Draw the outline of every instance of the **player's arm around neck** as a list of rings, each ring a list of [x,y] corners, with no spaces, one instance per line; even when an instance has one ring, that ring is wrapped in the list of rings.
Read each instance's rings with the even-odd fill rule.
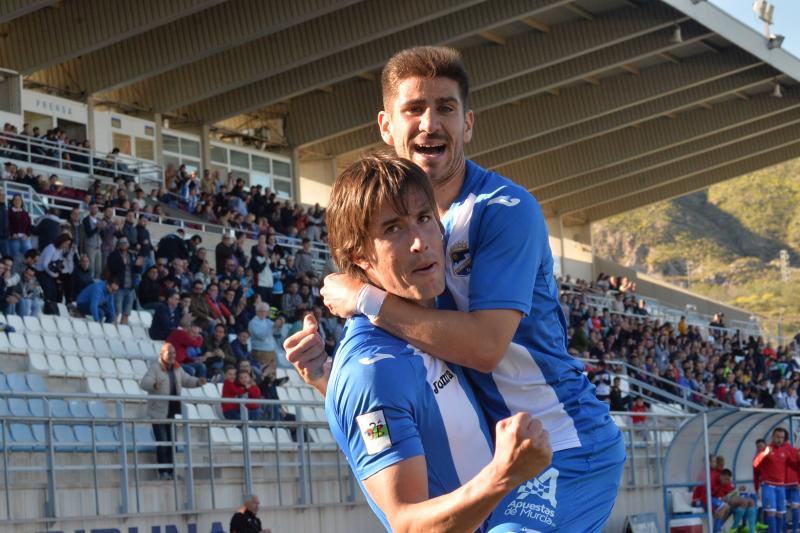
[[[481,310],[470,312],[452,311],[433,308],[425,308],[390,294],[384,301],[379,313],[373,323],[430,354],[452,363],[483,372],[491,372],[502,360],[523,315],[519,311],[504,309]]]
[[[521,413],[498,422],[496,429],[497,443],[493,459],[476,476],[454,491],[432,499],[428,499],[426,460],[424,456],[416,456],[386,468],[363,481],[365,489],[387,517],[393,532],[405,532],[420,531],[440,533],[460,533],[477,530],[506,494],[515,489],[522,482],[542,472],[553,459],[547,432],[543,430],[540,423]]]

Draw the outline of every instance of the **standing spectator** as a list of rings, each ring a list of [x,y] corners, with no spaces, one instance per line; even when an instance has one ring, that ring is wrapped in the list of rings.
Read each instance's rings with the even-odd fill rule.
[[[155,306],[155,313],[149,331],[150,339],[157,340],[166,340],[173,330],[179,327],[183,313],[179,305],[180,295],[176,290],[168,294],[165,302],[159,303]]]
[[[173,452],[171,424],[160,420],[171,419],[181,412],[179,396],[183,387],[192,388],[204,385],[207,381],[203,378],[196,378],[185,373],[175,359],[176,355],[174,347],[166,342],[160,350],[159,360],[152,363],[140,383],[141,388],[150,394],[164,396],[174,396],[177,400],[149,400],[147,413],[149,418],[153,420],[153,430],[156,440],[161,443],[171,443],[167,445],[159,445],[156,450],[157,460],[160,465],[159,475],[162,480],[172,479],[173,473]]]
[[[306,273],[313,272],[313,256],[311,252],[311,240],[305,237],[302,241],[302,249],[295,254],[295,263],[298,273]]]
[[[253,494],[247,494],[244,498],[242,507],[233,516],[230,523],[230,533],[271,533],[270,529],[262,529],[262,525],[260,519],[256,516],[259,508],[259,501],[257,496]]]
[[[249,267],[252,271],[254,276],[253,285],[253,291],[260,295],[263,302],[270,302],[272,295],[272,291],[274,283],[274,279],[270,264],[266,242],[261,242],[265,240],[260,238],[258,244],[254,247]]]
[[[275,340],[273,333],[274,323],[268,318],[269,310],[268,305],[262,302],[256,305],[256,316],[249,321],[248,330],[251,336],[251,351],[253,356],[261,366],[262,369],[266,369],[271,363],[274,372],[276,357],[276,349]]]
[[[229,257],[233,256],[235,252],[235,247],[233,239],[233,232],[229,230],[223,233],[222,239],[215,249],[216,268],[219,272],[223,269]]]
[[[30,238],[32,230],[32,226],[30,217],[24,208],[22,196],[16,193],[12,198],[11,202],[11,206],[8,212],[8,226],[9,236],[8,247],[9,255],[15,257],[22,254],[31,248]]]
[[[35,228],[34,232],[38,238],[38,248],[41,252],[51,243],[55,242],[61,232],[61,228],[64,221],[57,216],[55,208],[50,208],[44,217],[40,218]]]
[[[94,281],[91,270],[89,255],[84,254],[80,256],[78,265],[74,267],[71,277],[71,286],[72,292],[68,297],[69,301],[75,301],[82,290]]]
[[[121,315],[119,324],[127,324],[133,305],[135,294],[135,287],[136,275],[140,273],[144,258],[137,256],[129,250],[129,240],[123,236],[117,240],[117,249],[108,256],[107,265],[109,276],[119,280],[120,287],[115,297],[116,310]]]
[[[295,317],[300,310],[303,302],[301,295],[298,293],[299,287],[297,282],[293,281],[287,286],[287,292],[283,293],[281,309],[291,321]]]
[[[13,256],[9,249],[10,228],[9,225],[9,215],[5,192],[4,190],[0,189],[0,254],[3,256]]]
[[[635,415],[630,418],[635,428],[639,428],[636,433],[646,440],[647,440],[647,435],[645,431],[640,429],[647,424],[647,416]],[[640,396],[635,398],[630,410],[637,413],[643,413],[647,412],[647,407],[642,397]]]
[[[94,282],[81,291],[76,300],[76,304],[79,311],[85,315],[91,316],[95,321],[99,322],[114,323],[116,317],[115,298],[114,296],[119,288],[119,283],[115,278],[108,281],[99,280]]]
[[[37,275],[44,292],[46,306],[45,311],[55,315],[57,311],[57,304],[60,300],[60,289],[62,272],[72,273],[73,267],[72,238],[66,233],[58,236],[55,241],[47,246],[42,252],[36,265]]]
[[[135,224],[134,213],[131,209],[125,213],[125,217],[121,232],[123,236],[127,237],[131,249],[138,253],[140,249],[138,241],[138,232]]]
[[[146,258],[145,264],[152,264],[154,260],[154,251],[149,231],[147,228],[148,220],[147,216],[142,216],[140,215],[136,225],[136,241],[139,246],[139,255],[140,255]]]
[[[214,324],[221,323],[233,326],[235,322],[235,319],[230,311],[225,304],[218,300],[219,294],[219,288],[216,284],[211,284],[206,291],[205,301],[208,308],[210,316]]]
[[[102,263],[103,265],[107,264],[108,257],[114,250],[116,246],[117,234],[117,228],[114,219],[114,207],[105,207],[103,214],[103,219],[100,224],[99,228],[99,232],[101,240],[101,251]]]
[[[91,274],[93,278],[99,278],[103,269],[101,246],[101,236],[99,231],[102,227],[101,222],[98,218],[98,206],[96,202],[89,203],[89,212],[84,218],[82,222],[82,226],[84,237],[84,252],[89,258]]]
[[[84,242],[84,238],[80,216],[80,209],[76,207],[70,211],[67,228],[73,239],[73,246],[78,254],[84,253],[85,247]]]

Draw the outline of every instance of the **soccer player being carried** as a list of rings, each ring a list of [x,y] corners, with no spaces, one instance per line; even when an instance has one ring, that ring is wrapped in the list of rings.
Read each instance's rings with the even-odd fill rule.
[[[517,486],[546,469],[552,458],[548,437],[540,422],[521,412],[496,424],[496,444],[462,368],[431,356],[372,324],[367,316],[357,315],[348,323],[330,373],[325,404],[326,416],[333,434],[376,515],[389,531],[469,532],[479,530],[495,507]],[[422,308],[433,307],[435,298],[444,291],[444,261],[441,230],[432,189],[424,172],[408,160],[375,157],[362,159],[343,172],[334,185],[327,213],[329,237],[337,265],[352,276],[383,289]]]
[[[400,156],[410,159],[424,170],[432,185],[444,228],[446,292],[437,300],[437,308],[425,308],[346,273],[328,276],[322,292],[326,305],[336,316],[368,315],[372,323],[431,355],[463,367],[491,424],[522,411],[541,421],[548,433],[554,454],[552,466],[505,499],[490,518],[490,525],[509,529],[526,527],[537,531],[599,531],[610,514],[617,492],[625,458],[623,438],[583,372],[583,365],[567,353],[567,324],[559,303],[546,224],[539,204],[524,188],[465,159],[464,144],[471,139],[475,117],[469,107],[469,78],[458,51],[440,47],[421,47],[401,51],[389,60],[382,73],[383,109],[377,116],[382,138]],[[306,380],[324,393],[329,369],[321,339],[312,325],[286,340],[287,357]]]

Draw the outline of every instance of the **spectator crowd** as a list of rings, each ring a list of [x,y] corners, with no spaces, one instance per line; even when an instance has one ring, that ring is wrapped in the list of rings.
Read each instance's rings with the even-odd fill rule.
[[[660,390],[702,405],[725,404],[740,407],[758,407],[797,410],[800,381],[800,362],[797,349],[800,339],[775,347],[761,337],[743,336],[737,330],[726,328],[724,313],[717,313],[706,327],[688,324],[684,316],[677,323],[665,322],[651,316],[644,300],[637,296],[635,285],[626,279],[600,274],[597,280],[591,283],[567,278],[560,280],[561,304],[568,323],[569,350],[575,356],[599,361],[586,366],[597,389],[596,394],[609,402],[613,411],[628,411],[634,406],[633,395],[625,396],[619,378],[614,379],[614,373],[622,373],[651,387],[634,391],[645,396],[655,396],[654,390]],[[601,306],[591,304],[598,301],[611,302]],[[615,363],[627,362],[627,369]]]

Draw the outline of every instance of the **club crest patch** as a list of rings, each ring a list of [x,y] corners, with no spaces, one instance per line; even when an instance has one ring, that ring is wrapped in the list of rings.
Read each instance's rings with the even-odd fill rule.
[[[392,443],[388,425],[382,409],[357,416],[356,419],[363,442],[364,441],[366,449],[368,455],[374,455],[391,447]]]
[[[468,245],[468,243],[464,241],[460,241],[453,244],[448,251],[448,255],[451,262],[453,271],[456,275],[463,276],[468,276],[471,272],[471,257]]]

